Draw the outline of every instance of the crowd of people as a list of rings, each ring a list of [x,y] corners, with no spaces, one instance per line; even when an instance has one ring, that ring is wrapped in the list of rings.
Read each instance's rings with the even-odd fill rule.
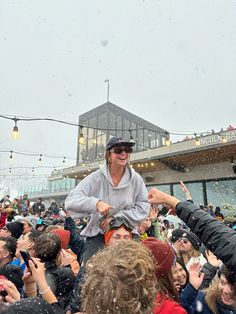
[[[93,314],[97,313],[124,314],[142,313],[147,314],[196,313],[236,314],[236,233],[233,225],[229,226],[224,223],[224,217],[219,208],[214,208],[211,203],[207,207],[195,205],[186,186],[181,181],[180,185],[187,200],[183,202],[172,196],[153,188],[148,192],[141,176],[129,166],[129,158],[134,144],[120,137],[113,137],[108,142],[106,148],[105,163],[101,168],[85,178],[69,193],[64,206],[58,206],[54,201],[47,209],[41,198],[31,205],[27,195],[11,200],[9,195],[5,195],[0,202],[0,313],[76,313]]]

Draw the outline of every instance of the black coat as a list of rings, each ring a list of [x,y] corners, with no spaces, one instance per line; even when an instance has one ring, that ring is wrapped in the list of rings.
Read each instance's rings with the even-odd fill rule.
[[[51,289],[54,293],[57,298],[60,305],[63,309],[65,309],[69,301],[70,296],[72,292],[75,280],[75,277],[70,267],[59,267],[53,262],[47,262],[45,263],[46,271],[46,278],[49,285]]]
[[[187,225],[200,239],[207,248],[212,252],[232,271],[236,271],[236,232],[227,226],[204,211],[198,208],[195,204],[190,201],[185,201],[179,203],[176,208],[176,212],[179,218],[184,221]]]
[[[69,247],[77,256],[77,261],[81,264],[84,250],[84,246],[85,242],[83,237],[79,234],[76,231],[76,226],[74,221],[71,217],[67,217],[65,220],[64,227],[65,230],[69,230],[70,232],[70,236]]]

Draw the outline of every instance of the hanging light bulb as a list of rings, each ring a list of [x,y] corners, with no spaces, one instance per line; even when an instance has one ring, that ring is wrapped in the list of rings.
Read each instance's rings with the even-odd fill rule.
[[[9,169],[9,174],[13,173],[12,172],[12,169],[10,167]]]
[[[166,146],[170,146],[171,144],[171,143],[170,139],[166,139],[165,142]]]
[[[221,136],[221,139],[222,143],[227,143],[227,139],[226,136],[222,135],[224,136]]]
[[[83,127],[81,125],[80,127],[80,131],[79,144],[84,144],[84,136],[82,131]]]
[[[62,162],[64,165],[66,161],[66,157],[64,157]]]
[[[42,161],[42,154],[40,154],[39,157],[38,162],[41,163]]]
[[[165,144],[166,146],[170,146],[171,144],[171,143],[168,132],[165,132],[166,137],[165,138]]]
[[[13,128],[12,136],[14,139],[18,139],[19,135],[17,123],[17,121],[19,121],[19,119],[17,119],[16,117],[12,119],[15,123],[14,127]]]
[[[195,137],[195,145],[198,146],[200,145],[200,140],[196,133],[194,133]]]
[[[12,153],[13,155],[13,151],[10,151],[10,157],[9,157],[11,161],[13,157]]]
[[[97,142],[95,137],[93,140],[93,144],[96,144]]]

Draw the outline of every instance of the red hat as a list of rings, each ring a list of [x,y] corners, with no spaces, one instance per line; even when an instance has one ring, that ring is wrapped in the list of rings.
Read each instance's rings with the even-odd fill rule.
[[[150,237],[140,242],[149,249],[152,253],[157,264],[155,272],[157,278],[163,276],[168,273],[173,265],[174,261],[175,255],[173,248],[167,243],[153,237]]]
[[[61,245],[62,249],[67,249],[68,247],[69,242],[70,238],[70,231],[68,230],[61,229],[57,228],[59,229],[54,229],[50,230],[50,233],[57,234],[61,241]]]

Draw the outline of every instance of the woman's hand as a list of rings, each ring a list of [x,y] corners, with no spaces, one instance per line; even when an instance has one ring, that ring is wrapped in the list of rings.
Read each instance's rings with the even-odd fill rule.
[[[65,251],[67,250],[62,249],[59,257],[60,265],[58,266],[66,266],[71,265],[71,263],[75,260],[76,260],[75,256],[74,256],[71,254],[67,252]]]
[[[97,211],[102,215],[106,215],[110,212],[109,211],[112,207],[112,206],[104,202],[99,200],[96,205]]]
[[[197,290],[198,290],[202,283],[204,278],[205,273],[200,272],[201,268],[201,264],[199,263],[195,263],[191,265],[190,264],[189,271],[189,281],[192,286]]]
[[[210,250],[206,250],[206,255],[208,263],[215,267],[219,267],[220,263],[221,265],[221,260],[218,259]]]
[[[152,222],[156,220],[158,216],[158,212],[159,212],[158,206],[153,205],[153,207],[152,205],[149,211],[149,217]]]
[[[5,298],[6,302],[10,304],[15,303],[15,302],[20,300],[20,294],[18,290],[15,285],[11,281],[3,279],[0,280],[0,285],[1,285],[3,289],[7,294]],[[3,299],[3,298],[1,295],[0,298],[1,302]]]
[[[174,284],[175,287],[178,292],[181,290],[181,285],[177,282],[179,281],[175,281]]]

